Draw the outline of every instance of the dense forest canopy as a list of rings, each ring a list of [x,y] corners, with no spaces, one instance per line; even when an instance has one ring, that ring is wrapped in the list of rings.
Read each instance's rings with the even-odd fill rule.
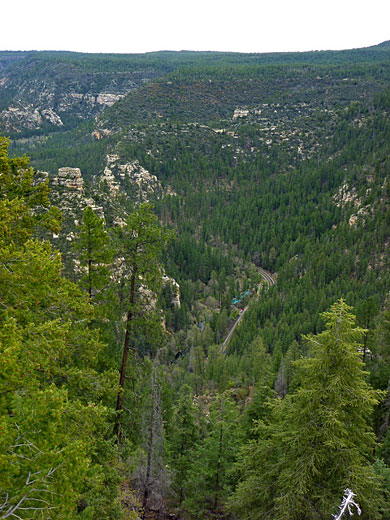
[[[0,130],[12,140],[0,137],[0,518],[161,519],[247,519],[324,520],[336,513],[346,489],[351,489],[365,519],[390,519],[390,345],[389,272],[390,216],[390,46],[380,45],[363,49],[301,53],[248,54],[181,51],[127,55],[54,52],[0,52]]]

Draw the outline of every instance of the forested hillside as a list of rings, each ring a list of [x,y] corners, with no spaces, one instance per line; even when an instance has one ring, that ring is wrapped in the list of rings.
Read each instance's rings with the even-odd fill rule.
[[[369,48],[344,51],[262,54],[166,52],[137,55],[91,55],[72,53],[0,53],[0,121],[11,142],[1,137],[0,174],[0,363],[1,452],[0,457],[0,518],[105,518],[324,520],[335,514],[346,489],[352,489],[364,519],[390,519],[390,338],[389,334],[390,158],[390,47],[384,44]]]

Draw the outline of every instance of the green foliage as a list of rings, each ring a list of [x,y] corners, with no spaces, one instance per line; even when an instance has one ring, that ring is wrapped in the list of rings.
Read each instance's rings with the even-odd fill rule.
[[[373,331],[374,338],[370,345],[371,353],[371,358],[368,362],[368,366],[370,370],[370,377],[374,385],[378,388],[387,389],[390,381],[390,311],[388,302],[386,302],[386,306],[377,319],[376,325]]]
[[[109,410],[114,396],[125,398],[119,414],[123,433],[122,453],[129,465],[124,495],[136,502],[128,488],[140,454],[148,454],[146,427],[152,394],[150,357],[164,344],[159,306],[163,306],[170,345],[164,345],[166,362],[161,415],[169,450],[159,452],[159,465],[171,469],[173,507],[194,518],[226,515],[225,501],[240,518],[326,518],[334,511],[346,486],[353,488],[367,518],[388,514],[380,485],[388,491],[388,405],[376,406],[377,395],[367,385],[360,358],[365,360],[371,383],[377,388],[388,388],[389,320],[385,299],[390,286],[388,245],[389,215],[389,48],[379,47],[351,51],[250,55],[231,53],[153,53],[143,56],[88,55],[68,53],[0,53],[1,69],[13,72],[0,103],[5,109],[19,90],[18,82],[36,80],[82,92],[101,91],[114,79],[124,92],[133,80],[139,86],[96,119],[82,122],[74,109],[63,115],[64,127],[56,130],[25,130],[16,148],[33,154],[34,164],[53,173],[64,164],[81,168],[94,188],[94,176],[103,170],[107,153],[117,153],[123,163],[137,161],[159,179],[163,188],[154,202],[160,222],[178,232],[163,253],[168,237],[148,205],[140,205],[113,237],[117,258],[112,267],[110,282],[118,294],[112,314],[104,303],[115,300],[108,292],[110,249],[102,221],[87,209],[79,233],[80,280],[89,297],[62,276],[60,256],[33,234],[58,227],[59,216],[49,207],[47,183],[31,183],[34,175],[25,158],[8,158],[6,141],[1,141],[0,210],[0,295],[2,366],[0,373],[3,441],[0,462],[5,469],[13,456],[15,473],[3,474],[14,501],[23,494],[30,463],[7,448],[15,445],[19,434],[13,420],[28,432],[21,433],[43,452],[43,459],[31,445],[16,448],[39,462],[43,479],[66,450],[72,463],[78,455],[80,468],[72,489],[65,476],[75,471],[64,462],[40,487],[51,498],[61,476],[68,505],[57,499],[64,518],[77,514],[86,518],[115,518],[117,483]],[[258,290],[224,354],[220,345],[237,311],[230,301],[244,290],[258,288],[257,265],[277,273],[276,286]],[[115,203],[103,204],[108,224],[127,213],[136,197],[127,178]],[[181,308],[174,307],[168,286],[161,292],[161,262],[180,285]],[[122,343],[129,357],[124,360],[120,393],[102,366],[117,366]],[[326,316],[326,329],[318,315],[342,296],[355,306],[361,329],[355,327],[348,307],[340,300]],[[374,450],[370,413],[376,405],[374,426],[381,440],[376,449],[375,477],[371,457]],[[223,396],[209,407],[209,393],[228,391],[239,406]],[[163,428],[152,430],[161,448]],[[111,343],[107,352],[97,332]],[[35,398],[39,410],[29,412]],[[238,459],[234,473],[228,469]],[[241,481],[232,496],[237,477]]]
[[[358,350],[364,331],[355,325],[355,318],[344,301],[340,300],[323,316],[326,321],[326,329],[320,334],[307,336],[310,346],[310,356],[295,362],[300,372],[300,389],[275,404],[272,417],[267,425],[260,423],[257,432],[257,439],[245,449],[240,463],[241,481],[231,501],[232,508],[239,513],[241,518],[301,518],[303,514],[307,518],[327,518],[335,508],[346,487],[353,489],[367,518],[379,518],[379,512],[383,496],[371,464],[371,457],[375,439],[370,424],[373,408],[378,402],[379,394],[366,383],[361,356]]]
[[[238,107],[268,103],[274,100],[291,102],[296,101],[309,103],[321,101],[326,105],[340,102],[351,101],[365,94],[363,90],[367,83],[367,79],[374,75],[377,80],[382,81],[389,76],[388,51],[382,54],[385,60],[380,70],[377,64],[359,63],[350,63],[341,67],[334,63],[324,66],[314,63],[310,66],[287,62],[277,65],[265,64],[260,55],[249,64],[244,54],[236,64],[223,63],[223,54],[220,66],[201,67],[194,65],[177,69],[169,75],[132,92],[103,114],[102,120],[106,126],[123,128],[130,124],[155,122],[161,119],[175,122],[184,122],[211,123],[232,117],[232,112]],[[347,83],[343,80],[347,77],[351,81]],[[275,76],[279,80],[274,84]]]
[[[147,336],[154,331],[157,335],[161,333],[160,320],[157,309],[153,309],[154,305],[151,300],[161,291],[162,279],[162,272],[161,259],[162,251],[172,236],[171,232],[161,227],[156,216],[153,212],[150,204],[145,203],[140,205],[128,218],[124,227],[117,229],[117,235],[118,253],[121,260],[120,298],[127,316],[131,315],[131,326]],[[139,353],[144,354],[148,353],[140,347]]]
[[[238,412],[233,402],[227,393],[216,397],[211,406],[208,420],[209,434],[205,438],[197,443],[193,452],[191,467],[188,471],[184,487],[185,498],[183,502],[183,508],[191,518],[205,518],[209,516],[218,516],[223,510],[224,503],[232,488],[233,482],[230,472],[231,467],[236,458],[241,437],[241,433],[238,422]]]
[[[81,274],[79,283],[88,294],[91,302],[95,307],[95,312],[98,305],[108,301],[107,294],[111,272],[110,268],[113,261],[114,253],[108,233],[104,228],[104,221],[97,216],[89,206],[84,210],[82,223],[78,228],[78,238],[74,245],[74,250],[78,253],[77,257],[78,263],[77,267]],[[112,301],[113,295],[111,290],[110,298]]]
[[[2,433],[0,444],[0,476],[1,511],[22,518],[31,518],[31,513],[42,518],[119,518],[118,479],[115,467],[115,451],[111,440],[106,440],[112,413],[110,407],[115,389],[112,372],[97,372],[97,357],[103,346],[94,332],[85,326],[94,316],[87,298],[77,287],[62,276],[62,265],[60,255],[52,251],[50,244],[33,238],[31,233],[43,225],[58,226],[57,213],[48,209],[47,184],[34,184],[34,174],[26,159],[8,159],[7,154],[7,143],[1,140],[0,179],[2,187],[0,203],[1,232],[0,237],[0,362],[2,367],[0,379],[0,421]]]
[[[174,408],[172,416],[172,422],[169,434],[169,458],[172,471],[172,490],[175,495],[179,508],[184,500],[184,486],[188,476],[192,463],[194,453],[195,445],[199,438],[198,427],[196,415],[196,408],[194,404],[191,389],[188,385],[184,385],[180,391],[177,404]]]
[[[381,481],[382,488],[384,493],[384,497],[382,502],[380,505],[380,513],[382,514],[382,518],[386,520],[390,517],[390,506],[389,508],[390,500],[390,467],[381,459],[377,459],[374,465],[374,469],[377,476]]]
[[[19,244],[26,240],[31,234],[39,228],[45,227],[58,231],[60,215],[56,208],[49,208],[49,200],[48,196],[49,190],[47,182],[33,185],[34,171],[29,165],[29,160],[25,157],[9,158],[8,153],[9,141],[0,135],[0,194],[2,225],[0,229],[0,239],[2,244],[7,245],[12,241]],[[34,212],[30,211],[34,208]]]
[[[157,218],[152,212],[150,204],[143,203],[135,211],[129,215],[125,226],[118,229],[117,234],[120,258],[120,298],[126,318],[122,358],[116,408],[117,415],[114,428],[118,444],[121,437],[120,418],[123,408],[128,358],[130,348],[142,356],[155,354],[157,348],[162,340],[162,330],[160,317],[152,299],[157,300],[157,295],[161,289],[162,279],[162,268],[160,262],[162,249],[173,234],[159,226]]]

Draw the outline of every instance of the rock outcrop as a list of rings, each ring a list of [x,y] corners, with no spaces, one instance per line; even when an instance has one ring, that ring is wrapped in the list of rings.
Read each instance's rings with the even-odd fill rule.
[[[62,211],[62,227],[60,233],[52,236],[54,243],[63,253],[63,259],[67,269],[76,273],[81,269],[74,251],[73,243],[77,238],[77,227],[81,222],[84,209],[88,206],[101,218],[108,218],[110,226],[123,226],[125,222],[132,204],[128,204],[128,199],[132,193],[134,204],[147,201],[149,196],[162,194],[162,188],[156,176],[152,175],[136,161],[123,162],[117,154],[109,154],[103,174],[95,176],[86,187],[81,170],[73,167],[65,167],[59,168],[57,174],[50,178],[48,173],[40,172],[38,182],[43,182],[49,177],[52,202]],[[163,273],[163,286],[169,287],[172,305],[180,309],[180,285],[172,278]],[[158,296],[141,286],[140,291],[145,302],[145,312],[151,311],[155,308]],[[117,258],[112,270],[112,280],[116,284],[123,279],[123,259]]]
[[[243,117],[247,117],[249,114],[249,110],[247,109],[242,109],[238,108],[234,110],[233,119],[241,118]]]
[[[3,129],[8,132],[20,127],[31,130],[37,128],[42,125],[43,121],[42,116],[37,108],[30,104],[23,105],[23,104],[16,103],[11,105],[0,113],[0,119]]]
[[[150,172],[143,168],[137,160],[129,162],[123,163],[117,154],[108,154],[106,160],[106,166],[102,176],[95,179],[106,183],[112,196],[125,193],[133,198],[136,202],[146,202],[152,194],[160,196],[162,189],[161,185],[155,175],[150,174]]]
[[[117,94],[113,93],[109,93],[105,92],[100,94],[96,97],[96,103],[100,105],[112,106],[115,102],[124,97],[124,95]]]
[[[63,123],[59,115],[54,112],[55,111],[50,108],[46,109],[44,109],[40,112],[44,119],[45,119],[50,123],[57,126],[63,126]]]
[[[13,60],[0,56],[0,107],[0,124],[3,130],[12,133],[20,133],[27,130],[38,130],[44,126],[45,135],[51,130],[48,124],[54,127],[72,127],[85,119],[98,116],[104,109],[111,106],[130,92],[160,74],[151,67],[129,68],[119,72],[114,67],[114,62],[109,63],[112,57],[97,56],[91,57],[84,55],[84,63],[89,64],[85,68],[70,56],[63,56],[57,53],[21,53],[16,53]]]
[[[343,186],[340,186],[337,193],[332,197],[338,207],[346,206],[348,204],[353,204],[354,207],[360,207],[362,203],[361,199],[358,196],[356,187],[349,187],[348,183],[344,182]]]
[[[100,206],[89,196],[86,193],[84,181],[81,172],[79,168],[63,167],[58,169],[57,175],[51,178],[50,182],[52,198],[53,203],[62,210],[64,223],[62,233],[67,234],[67,240],[71,241],[72,237],[69,233],[69,229],[73,229],[81,219],[82,212],[88,206],[94,210],[100,218],[104,218],[104,212],[102,206]]]
[[[164,274],[162,280],[164,288],[165,286],[169,286],[171,290],[171,302],[175,307],[180,308],[181,304],[180,295],[180,286],[176,280]]]
[[[66,188],[70,190],[77,190],[83,193],[84,191],[84,182],[79,168],[62,167],[58,169],[57,177],[56,175],[52,181],[52,185],[55,186]]]

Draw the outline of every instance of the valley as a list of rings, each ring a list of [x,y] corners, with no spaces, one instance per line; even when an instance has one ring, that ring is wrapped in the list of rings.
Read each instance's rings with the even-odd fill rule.
[[[0,473],[12,466],[12,474],[0,483],[1,519],[12,511],[25,520],[37,501],[45,505],[30,518],[130,519],[325,520],[335,513],[346,488],[352,489],[366,519],[389,519],[390,484],[389,382],[390,378],[389,298],[390,282],[390,45],[351,50],[256,54],[180,51],[126,55],[55,52],[0,52],[0,132],[7,137],[0,141],[0,338],[2,373],[0,381],[1,441]],[[41,486],[29,486],[34,474]]]

